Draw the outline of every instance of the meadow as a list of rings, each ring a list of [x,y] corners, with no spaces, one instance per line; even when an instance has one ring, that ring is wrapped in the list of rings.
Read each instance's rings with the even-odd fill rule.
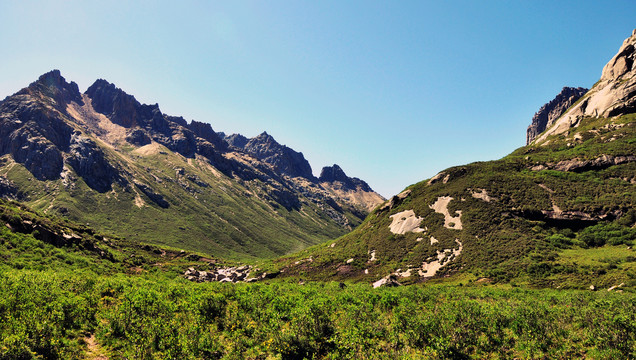
[[[478,284],[466,285],[423,285],[374,289],[363,283],[314,282],[301,284],[278,280],[262,283],[243,284],[193,283],[180,278],[172,278],[161,272],[149,272],[138,275],[119,274],[104,276],[84,270],[47,271],[4,269],[0,277],[0,359],[84,359],[91,336],[95,339],[101,355],[111,359],[512,359],[552,358],[628,359],[636,357],[636,296],[633,292],[532,289]]]

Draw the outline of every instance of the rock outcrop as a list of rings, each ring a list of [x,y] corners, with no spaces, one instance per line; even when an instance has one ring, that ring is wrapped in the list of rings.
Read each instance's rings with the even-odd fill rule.
[[[319,182],[326,182],[331,183],[338,182],[342,184],[343,189],[348,190],[359,190],[369,192],[373,191],[367,183],[358,178],[354,177],[348,177],[342,169],[336,163],[332,166],[327,166],[322,168],[319,178]]]
[[[252,282],[265,279],[267,275],[256,278],[249,277],[252,267],[248,265],[241,265],[243,266],[220,268],[208,271],[200,271],[192,267],[187,269],[184,274],[187,280],[198,282],[210,282],[214,281],[219,282],[229,282],[233,283],[240,282]]]
[[[580,172],[592,170],[599,170],[612,166],[624,164],[632,162],[636,162],[636,155],[620,156],[604,155],[594,159],[582,160],[577,158],[569,160],[564,160],[557,163],[551,163],[536,165],[530,169],[534,171],[547,170],[554,170],[568,172]]]
[[[101,148],[97,146],[95,142],[77,132],[73,134],[69,151],[68,163],[72,166],[77,174],[82,177],[87,185],[93,189],[102,193],[111,190],[111,186],[113,182],[118,181],[121,185],[125,185],[126,181],[121,177],[117,170],[109,162],[106,158]]]
[[[139,182],[134,182],[135,186],[140,190],[152,201],[162,208],[166,208],[170,207],[170,203],[166,201],[164,197],[160,194],[155,193],[150,186],[147,185]]]
[[[30,234],[37,239],[57,247],[72,247],[96,253],[101,257],[111,261],[115,261],[113,255],[108,251],[103,248],[102,244],[98,244],[98,241],[105,242],[106,238],[100,235],[96,235],[91,229],[83,228],[68,228],[52,222],[48,219],[40,217],[25,217],[29,214],[24,213],[20,216],[16,216],[0,208],[0,223],[14,233]],[[6,204],[1,204],[4,209]]]
[[[312,180],[315,179],[310,164],[304,157],[302,152],[298,152],[284,145],[279,144],[273,137],[265,132],[259,135],[250,139],[243,147],[239,146],[242,142],[240,137],[235,137],[232,144],[240,148],[257,159],[262,161],[272,166],[276,172],[292,177],[301,177]]]
[[[526,144],[530,144],[537,136],[548,128],[571,106],[589,90],[581,87],[576,88],[570,87],[564,87],[558,95],[552,100],[541,107],[535,114],[532,119],[532,123],[527,130]]]
[[[595,117],[606,118],[636,112],[636,68],[634,64],[636,57],[636,29],[631,36],[624,41],[618,52],[604,67],[599,81],[582,98],[579,102],[556,120],[555,124],[535,139],[534,143],[542,143],[548,136],[564,133],[577,126],[583,117]]]
[[[22,198],[23,196],[20,191],[18,187],[12,182],[4,177],[0,176],[0,198],[12,200],[17,200]]]

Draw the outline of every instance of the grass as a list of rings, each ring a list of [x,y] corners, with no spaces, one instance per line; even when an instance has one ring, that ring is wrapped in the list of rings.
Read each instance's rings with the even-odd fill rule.
[[[581,266],[602,266],[612,264],[623,271],[636,273],[636,253],[630,248],[624,245],[617,246],[608,246],[597,248],[588,249],[582,248],[566,249],[559,253],[559,262],[565,264],[573,264]]]
[[[631,293],[537,290],[477,285],[441,285],[375,289],[363,284],[349,284],[343,288],[332,282],[301,285],[278,281],[260,284],[233,285],[213,283],[196,284],[169,278],[161,274],[98,276],[83,272],[46,272],[11,270],[0,273],[0,290],[5,295],[0,301],[0,357],[7,359],[21,358],[66,359],[81,358],[88,349],[83,339],[94,334],[101,349],[112,359],[201,359],[205,358],[228,359],[396,359],[570,358],[611,359],[628,359],[636,355],[636,295]]]

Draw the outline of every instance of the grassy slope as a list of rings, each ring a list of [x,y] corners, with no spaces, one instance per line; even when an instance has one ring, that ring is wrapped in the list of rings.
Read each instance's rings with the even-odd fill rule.
[[[549,145],[543,146],[530,145],[519,149],[501,160],[474,163],[447,169],[444,173],[450,177],[447,183],[440,181],[431,185],[424,181],[408,187],[412,192],[400,205],[385,211],[375,210],[360,227],[336,241],[332,248],[331,242],[313,247],[291,257],[278,260],[278,266],[286,269],[286,273],[319,280],[325,278],[375,280],[399,269],[418,266],[438,250],[457,247],[455,238],[463,243],[463,254],[443,268],[439,275],[454,273],[461,269],[462,276],[468,278],[488,277],[494,280],[523,282],[543,286],[563,287],[612,286],[622,282],[636,287],[633,251],[628,249],[636,238],[634,206],[636,202],[635,180],[636,166],[634,162],[602,169],[579,172],[566,172],[553,170],[531,171],[532,166],[577,158],[581,160],[594,159],[602,155],[636,155],[636,115],[629,115],[610,121],[614,126],[607,128],[608,119],[587,119],[568,136],[553,137]],[[599,223],[582,231],[581,223],[563,224],[536,218],[543,211],[552,211],[554,203],[562,210],[597,214],[621,211],[624,215],[619,221]],[[390,215],[409,209],[424,219],[421,226],[429,229],[424,241],[415,241],[423,234],[409,233],[400,235],[389,232]],[[462,210],[463,231],[443,227],[443,216],[429,208],[439,196],[452,196],[449,211]],[[572,263],[568,255],[575,250],[584,258],[596,256],[596,246],[603,242],[614,248],[615,255],[612,261],[598,261],[591,264]],[[496,201],[487,202],[473,197],[470,189],[485,189]],[[376,261],[369,262],[371,250],[376,250]],[[431,235],[440,241],[432,246],[428,240]],[[400,280],[406,282],[419,281],[419,276]],[[589,247],[586,242],[597,238],[598,242]],[[573,140],[576,133],[582,137],[582,141]],[[355,259],[350,265],[345,262],[349,259]]]
[[[65,188],[61,180],[41,182],[32,179],[31,174],[18,163],[5,166],[7,178],[19,185],[29,197],[28,204],[41,211],[61,213],[75,221],[90,224],[97,229],[141,242],[158,244],[207,253],[221,257],[239,259],[267,258],[300,250],[310,245],[344,234],[346,230],[322,214],[313,203],[305,202],[301,211],[289,211],[268,198],[263,189],[266,185],[257,180],[240,183],[215,171],[203,160],[186,159],[162,147],[159,152],[143,156],[135,154],[132,147],[123,156],[110,149],[108,156],[123,165],[137,181],[150,185],[172,205],[166,209],[160,208],[133,185],[133,192],[113,184],[113,191],[101,194],[91,190],[78,178],[75,187]],[[135,205],[135,196],[140,196],[146,204],[141,208]],[[202,186],[189,179],[193,177],[210,186]],[[184,169],[184,175],[176,175],[176,168]],[[12,161],[5,157],[6,163]]]

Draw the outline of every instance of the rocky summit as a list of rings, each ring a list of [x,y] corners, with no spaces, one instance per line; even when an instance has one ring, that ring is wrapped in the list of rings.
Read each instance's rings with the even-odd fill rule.
[[[563,134],[578,126],[581,120],[588,117],[607,118],[634,113],[636,109],[636,68],[634,64],[636,57],[636,29],[631,36],[624,41],[617,54],[604,66],[600,79],[575,105],[571,107],[555,121],[553,126],[536,138],[534,142],[547,144],[546,139],[552,135]]]
[[[210,124],[164,114],[157,104],[144,104],[106,80],[98,79],[82,94],[75,82],[67,82],[58,70],[53,70],[18,92],[0,102],[0,192],[4,197],[23,200],[29,205],[42,212],[61,215],[104,231],[142,242],[161,244],[220,256],[241,257],[270,257],[301,249],[315,243],[344,234],[362,221],[370,209],[384,200],[368,186],[347,187],[346,196],[333,190],[329,183],[316,178],[303,154],[279,143],[266,132],[249,140],[241,135],[226,136],[213,130]],[[347,185],[358,180],[342,178]]]
[[[247,140],[243,135],[236,134],[232,135],[229,140],[233,146],[272,166],[276,172],[292,177],[302,177],[311,180],[315,180],[310,164],[304,157],[302,153],[280,144],[270,135],[266,131],[257,136]]]
[[[568,87],[564,87],[560,93],[552,100],[541,107],[533,116],[531,125],[528,127],[526,137],[526,144],[530,144],[537,136],[550,126],[571,106],[589,90],[581,87],[576,88]]]

